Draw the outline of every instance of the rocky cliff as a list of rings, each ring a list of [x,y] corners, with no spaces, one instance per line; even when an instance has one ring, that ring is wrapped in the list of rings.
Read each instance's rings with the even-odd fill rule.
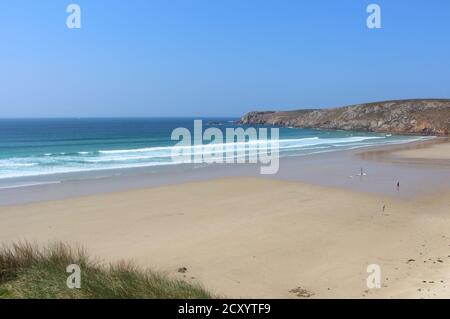
[[[448,135],[450,131],[450,99],[420,99],[415,100],[397,100],[355,105],[331,109],[308,109],[292,111],[280,111],[252,112],[248,113],[241,118],[240,123],[245,124],[264,124],[304,128],[311,128],[364,131],[430,135]]]

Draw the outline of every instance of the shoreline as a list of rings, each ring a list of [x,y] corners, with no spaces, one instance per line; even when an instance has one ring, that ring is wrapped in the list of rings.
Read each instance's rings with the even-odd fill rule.
[[[114,192],[118,192],[151,187],[157,187],[199,181],[211,180],[228,176],[260,176],[258,164],[182,164],[156,168],[151,167],[127,169],[126,174],[119,172],[111,176],[103,175],[80,174],[77,178],[65,181],[46,179],[22,183],[30,185],[25,187],[16,186],[0,187],[0,207],[25,204]],[[392,145],[374,146],[345,150],[280,158],[280,171],[276,174],[267,176],[268,178],[304,182],[324,186],[351,188],[352,190],[373,193],[378,193],[382,190],[373,185],[349,183],[348,179],[351,175],[353,179],[362,167],[374,174],[384,174],[383,163],[398,164],[393,158],[386,159],[385,154],[390,154],[399,150],[424,147],[448,141],[439,137],[429,139]],[[400,179],[408,179],[411,172],[402,168],[395,175]],[[419,195],[416,189],[402,194],[410,197]],[[435,172],[426,178],[432,184],[433,178],[437,176],[439,172]],[[443,177],[437,177],[437,184],[442,184]],[[346,170],[347,174],[338,174]],[[385,175],[385,179],[391,178]]]

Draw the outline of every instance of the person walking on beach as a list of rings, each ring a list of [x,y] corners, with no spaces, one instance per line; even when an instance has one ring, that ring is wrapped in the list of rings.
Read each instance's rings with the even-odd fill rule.
[[[397,185],[397,191],[399,191],[400,187],[400,183],[398,180]]]

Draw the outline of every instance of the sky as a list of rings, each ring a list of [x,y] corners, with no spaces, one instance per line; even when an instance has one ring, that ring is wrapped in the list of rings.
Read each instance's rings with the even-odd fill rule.
[[[0,1],[0,7],[0,118],[17,117],[112,117],[240,116],[250,110],[283,110],[330,107],[383,100],[413,98],[450,98],[450,1],[446,0],[339,0],[128,0],[24,0]],[[67,6],[73,2],[81,7],[81,29],[70,29],[66,26]],[[369,29],[366,24],[367,16],[366,8],[373,2],[381,7],[381,29]]]

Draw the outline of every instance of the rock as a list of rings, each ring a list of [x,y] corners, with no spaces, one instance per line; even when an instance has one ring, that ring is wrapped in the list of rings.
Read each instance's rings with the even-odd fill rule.
[[[178,269],[178,272],[181,273],[186,273],[188,271],[186,267],[182,267]]]
[[[240,119],[239,124],[265,124],[281,126],[289,126],[301,128],[310,128],[347,130],[426,135],[449,135],[450,129],[450,99],[418,99],[416,100],[399,100],[362,104],[330,109],[307,109],[292,111],[281,111],[249,112]]]
[[[308,298],[314,295],[313,293],[301,287],[297,287],[297,288],[291,290],[288,292],[296,294],[297,297]]]

